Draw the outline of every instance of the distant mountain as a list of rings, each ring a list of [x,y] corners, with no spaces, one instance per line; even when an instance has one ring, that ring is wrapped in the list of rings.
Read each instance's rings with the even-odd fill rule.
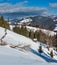
[[[11,20],[12,23],[16,23],[14,22],[21,23],[22,22],[28,24],[28,21],[30,25],[33,26],[39,26],[39,27],[47,29],[52,30],[54,29],[57,23],[57,16],[33,16],[35,17],[30,17],[19,19],[15,19]],[[31,20],[31,21],[30,22],[30,20]],[[27,21],[27,22],[26,23],[26,21]]]
[[[54,18],[41,16],[35,16],[37,17],[32,17],[30,18],[34,21],[31,22],[31,25],[40,25],[44,28],[52,30],[54,29],[56,22],[57,24],[57,19],[56,21],[57,17]],[[55,23],[54,21],[55,19]]]
[[[0,16],[4,16],[5,19],[8,19],[9,17],[10,20],[18,18],[17,19],[28,17],[31,16],[35,16],[35,13],[31,12],[13,12],[11,13],[0,13]],[[37,15],[39,15],[38,13]]]
[[[17,12],[19,13],[13,12],[15,13],[0,13],[0,16],[4,16],[5,20],[9,18],[10,22],[15,23],[16,22],[20,23],[20,21],[23,21],[27,19],[31,19],[32,21],[30,23],[31,26],[37,26],[48,29],[53,30],[54,29],[56,24],[57,24],[57,16],[53,15],[49,16],[42,16],[38,14],[37,15],[36,17],[35,14],[29,12],[25,13],[26,12],[19,12],[21,13]],[[26,23],[27,25],[27,22]]]

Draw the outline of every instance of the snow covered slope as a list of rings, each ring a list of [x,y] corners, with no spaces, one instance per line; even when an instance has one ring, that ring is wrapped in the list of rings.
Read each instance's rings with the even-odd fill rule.
[[[27,31],[32,30],[33,32],[41,30],[42,32],[50,36],[52,36],[56,35],[56,32],[54,32],[49,30],[38,28],[30,26],[26,26],[26,28],[29,30]]]
[[[19,22],[22,23],[29,23],[33,20],[30,18],[26,18],[28,19],[25,19]]]
[[[52,65],[56,65],[56,63],[53,63],[49,64],[51,63],[46,63],[45,61],[45,63],[41,61],[39,61],[36,59],[30,56],[33,56],[31,55],[26,54],[26,51],[25,53],[15,49],[10,48],[7,46],[0,46],[0,65],[38,65],[36,64],[41,65],[49,65],[47,64]]]
[[[7,43],[7,45],[5,46],[0,46],[0,64],[3,65],[38,65],[36,64],[41,65],[49,65],[47,64],[52,65],[56,65],[57,63],[57,52],[55,51],[51,48],[50,50],[53,50],[54,54],[54,58],[51,58],[50,55],[50,51],[48,51],[45,44],[41,43],[42,45],[43,53],[42,54],[38,52],[39,47],[40,43],[41,42],[34,42],[30,39],[23,36],[15,33],[11,31],[7,30],[7,34],[4,38],[3,41]],[[0,28],[0,40],[1,38],[5,33],[5,29],[1,27]],[[14,48],[12,48],[11,49],[10,44],[13,45],[18,45],[18,47]],[[27,48],[30,48],[26,50],[22,47],[26,46],[29,46],[27,45],[31,45]],[[25,48],[26,48],[27,47],[25,47]]]
[[[21,35],[15,33],[11,31],[7,30],[7,34],[3,40],[8,43],[11,44],[15,45],[22,44],[30,44],[34,43],[32,40]],[[1,38],[5,33],[5,29],[1,27],[0,28],[0,35],[1,33],[0,38],[1,40]]]
[[[27,65],[33,64],[34,63],[34,65],[37,63],[38,63],[37,60],[34,59],[35,59],[25,53],[15,49],[9,48],[7,45],[6,47],[0,46],[0,63],[1,65],[26,65],[27,64]],[[34,62],[35,62],[35,63]]]
[[[56,26],[54,29],[55,32],[57,32],[57,23]]]

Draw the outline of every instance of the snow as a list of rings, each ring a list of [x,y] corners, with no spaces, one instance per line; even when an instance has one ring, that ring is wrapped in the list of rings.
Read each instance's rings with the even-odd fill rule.
[[[56,35],[56,33],[52,31],[44,29],[34,27],[28,26],[26,26],[29,32],[29,30],[30,30],[34,32],[37,31],[41,30],[42,32],[50,36],[52,36]]]
[[[54,29],[54,31],[57,31],[57,23],[56,26]]]
[[[3,65],[38,65],[36,64],[41,65],[46,65],[44,64],[49,65],[47,64],[52,65],[56,65],[57,63],[49,63],[41,61],[42,60],[31,53],[28,54],[27,52],[23,52],[9,47],[7,46],[0,46],[0,64]],[[1,50],[2,50],[2,51],[1,52]],[[35,58],[34,59],[34,57],[35,57]]]
[[[57,27],[55,27],[54,31],[57,31]]]
[[[4,38],[3,41],[9,44],[5,46],[0,46],[0,64],[3,65],[38,65],[36,64],[41,65],[46,65],[44,64],[49,65],[47,64],[52,65],[57,65],[57,52],[54,50],[53,49],[54,48],[50,48],[50,51],[47,50],[46,45],[42,43],[38,42],[34,42],[34,41],[28,38],[21,35],[15,33],[11,31],[7,30],[7,34]],[[1,27],[0,28],[0,35],[1,33],[0,38],[5,34],[5,31],[4,33],[5,29]],[[43,53],[42,54],[38,52],[38,51],[40,44],[42,45]],[[54,58],[51,58],[50,56],[50,52],[52,49],[53,51],[54,53]],[[16,45],[20,46],[22,47],[13,48],[10,47],[10,45]],[[28,46],[26,45],[30,45],[29,49],[26,50],[22,48],[24,46]]]
[[[12,29],[16,26],[14,25],[10,25],[10,30],[14,30]]]
[[[52,31],[44,29],[34,27],[30,26],[26,26],[27,30],[30,31],[30,30],[34,32],[37,31],[41,30],[41,31],[47,35],[52,36],[56,35],[56,32],[53,31],[57,31],[57,27],[54,27],[56,28]],[[12,25],[11,24],[10,29],[13,30],[14,25]],[[21,24],[17,26],[18,27],[22,26],[21,25]]]
[[[34,60],[32,57],[32,59],[25,54],[24,52],[18,51],[18,50],[7,47],[1,47],[0,45],[0,64],[3,65],[19,65],[17,64],[22,65],[24,64],[25,65],[28,63],[32,63]],[[30,62],[31,60],[32,62]],[[1,52],[1,50],[2,50],[2,51]],[[35,60],[35,62],[36,62],[36,61]]]
[[[15,33],[11,31],[7,30],[7,34],[3,40],[10,44],[16,45],[21,44],[30,44],[34,43],[32,40],[21,35]],[[1,30],[0,35],[1,33],[0,38],[4,35],[5,32],[4,31],[5,29],[0,27],[0,32]],[[27,39],[28,39],[28,40],[27,41]]]
[[[0,46],[0,64],[3,65],[19,65],[17,64],[22,65],[32,65],[30,64],[34,65],[38,65],[36,64],[41,65],[48,64],[46,65],[50,64],[48,65],[54,65],[55,64],[56,65],[56,63],[49,63],[41,61],[42,60],[31,53],[28,54],[27,52],[23,52],[9,47],[7,46]],[[1,52],[1,50],[2,50],[2,51]],[[35,57],[35,58],[34,59],[34,57]],[[39,59],[40,59],[40,60],[39,61]]]
[[[28,19],[25,19],[19,22],[22,23],[29,23],[33,20],[30,18],[26,18]]]
[[[56,20],[57,22],[57,19],[52,20],[55,22]]]
[[[6,30],[2,28],[0,28],[0,38],[6,33],[4,31]]]
[[[41,29],[42,31],[43,32],[48,35],[51,36],[53,36],[57,34],[55,32],[43,29]]]
[[[34,32],[41,29],[33,27],[29,26],[26,26],[27,30],[29,31],[30,30]]]

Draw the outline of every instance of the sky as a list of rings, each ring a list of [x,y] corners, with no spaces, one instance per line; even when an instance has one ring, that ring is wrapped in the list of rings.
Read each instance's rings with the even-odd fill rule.
[[[27,12],[34,13],[36,16],[36,14],[45,15],[57,15],[57,0],[0,0],[0,13],[7,13],[18,12],[22,12],[29,13]]]

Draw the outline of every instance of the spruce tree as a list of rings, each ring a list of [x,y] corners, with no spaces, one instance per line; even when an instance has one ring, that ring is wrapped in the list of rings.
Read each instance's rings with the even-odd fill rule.
[[[29,32],[29,37],[31,37],[31,29]]]
[[[52,52],[51,50],[50,55],[53,59],[53,51]]]
[[[37,40],[40,41],[40,32],[38,32],[37,36]]]
[[[36,38],[36,35],[34,31],[34,38]]]
[[[38,48],[39,53],[43,53],[42,47],[40,43],[39,50]]]
[[[3,16],[1,16],[0,19],[0,26],[6,28],[6,29],[10,29],[9,24],[7,21],[5,21]]]

